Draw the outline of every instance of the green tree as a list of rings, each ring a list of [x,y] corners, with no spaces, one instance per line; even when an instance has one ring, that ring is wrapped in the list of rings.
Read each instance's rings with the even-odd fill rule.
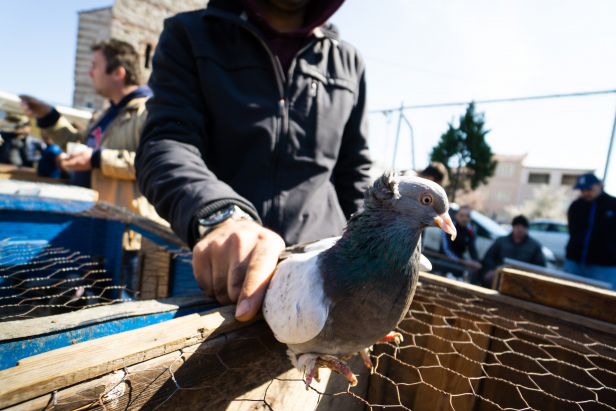
[[[487,178],[493,176],[498,162],[493,159],[494,154],[484,138],[490,130],[484,130],[484,113],[476,113],[474,103],[470,103],[465,114],[460,117],[460,125],[456,128],[450,123],[448,130],[441,137],[441,141],[433,148],[430,161],[443,163],[448,171],[450,182],[448,189],[451,201],[455,201],[456,192],[460,189],[470,188],[474,190],[481,184],[487,184]]]

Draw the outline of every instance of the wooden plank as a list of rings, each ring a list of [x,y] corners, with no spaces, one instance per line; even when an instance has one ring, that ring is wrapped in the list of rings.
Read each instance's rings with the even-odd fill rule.
[[[182,247],[186,247],[182,240],[168,227],[160,224],[154,221],[125,209],[103,201],[99,201],[93,208],[83,213],[83,215],[88,215],[101,218],[109,218],[123,222],[132,226],[129,228],[141,234],[145,231],[156,235],[162,239],[172,244]]]
[[[214,312],[208,312],[203,315],[194,314],[151,326],[82,343],[30,357],[19,362],[18,366],[0,371],[0,408],[16,404],[73,384],[169,353],[206,340],[207,338],[247,326],[252,322],[239,323],[234,319],[235,306],[229,306]]]
[[[165,248],[150,240],[146,237],[142,237],[140,254],[141,264],[141,273],[137,287],[140,292],[137,298],[141,300],[146,300],[156,298],[163,298],[168,296],[168,286],[169,274],[171,263],[171,255]]]
[[[616,334],[616,325],[550,307],[524,300],[502,294],[495,290],[489,289],[458,281],[427,273],[420,272],[420,281],[453,289],[469,293],[484,299],[493,301],[530,311],[536,313],[549,316],[556,319],[587,327],[598,331]]]
[[[306,391],[300,373],[292,366],[285,353],[285,346],[275,340],[265,322],[261,321],[246,328],[126,368],[61,390],[54,394],[48,394],[11,407],[4,411],[42,411],[55,403],[54,411],[66,411],[78,409],[103,410],[102,403],[107,410],[121,410],[130,409],[151,410],[166,402],[160,407],[161,411],[179,409],[191,411],[203,410],[207,403],[207,411],[245,411],[266,408],[261,401],[265,400],[274,410],[297,411],[313,411],[318,402],[320,411],[364,411],[364,403],[351,395],[324,395],[319,402],[319,395],[315,390]],[[321,369],[321,383],[313,382],[313,388],[326,394],[338,394],[346,391],[348,384],[344,378],[326,369]],[[350,391],[365,399],[369,374],[365,372],[358,377],[359,384]],[[364,365],[359,357],[355,357],[348,363],[352,368],[363,371]],[[170,369],[174,372],[175,383],[171,378]],[[175,381],[182,389],[178,391]],[[233,402],[228,403],[225,396]]]
[[[616,324],[616,292],[609,291],[604,289],[578,283],[512,269],[502,269],[499,290],[501,294],[507,295],[569,312],[598,320]]]
[[[607,282],[593,279],[590,278],[572,274],[557,270],[535,265],[512,259],[506,258],[504,259],[505,267],[503,268],[508,268],[525,272],[542,275],[549,277],[586,284],[588,285],[606,289],[611,289],[611,284]]]
[[[0,342],[4,341],[38,336],[44,334],[48,334],[119,319],[178,310],[178,309],[200,305],[217,304],[216,300],[201,294],[155,300],[122,303],[105,306],[94,307],[79,311],[57,315],[18,321],[4,322],[0,328]]]

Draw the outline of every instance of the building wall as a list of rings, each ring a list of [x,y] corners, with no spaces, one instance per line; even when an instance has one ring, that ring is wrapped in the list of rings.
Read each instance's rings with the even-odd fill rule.
[[[141,57],[142,83],[146,84],[151,72],[150,60],[155,50],[165,19],[181,12],[205,8],[208,0],[116,0],[111,8],[83,12],[79,12],[79,35],[75,74],[75,88],[73,104],[74,108],[92,108],[96,110],[102,109],[106,103],[100,96],[95,96],[90,80],[87,76],[91,55],[90,46],[94,41],[110,38],[116,38],[132,44],[137,50]]]
[[[495,159],[499,162],[494,176],[488,179],[488,184],[479,188],[484,198],[484,208],[489,216],[499,222],[506,222],[511,218],[505,210],[508,205],[522,205],[526,199],[532,199],[535,189],[545,183],[553,188],[566,187],[565,194],[569,203],[579,196],[579,192],[572,188],[577,177],[582,174],[595,171],[593,170],[540,168],[528,167],[523,164],[527,155],[519,156],[510,156],[496,155]],[[569,204],[564,204],[565,209]]]
[[[575,199],[579,196],[579,191],[573,189],[574,182],[563,180],[564,175],[576,177],[584,173],[593,172],[593,170],[558,169],[536,168],[524,168],[520,182],[520,188],[521,196],[520,201],[516,204],[521,204],[527,199],[532,199],[535,188],[544,183],[538,182],[531,182],[530,175],[540,176],[547,175],[549,178],[548,185],[555,188],[562,187],[566,188],[565,196],[571,201]]]
[[[78,33],[74,77],[75,84],[73,98],[73,107],[80,109],[86,108],[93,109],[93,108],[100,109],[103,105],[103,98],[95,94],[90,77],[89,79],[88,74],[91,64],[90,62],[91,56],[90,46],[95,42],[110,37],[112,16],[112,7],[100,9],[80,12],[79,14]]]
[[[491,216],[499,221],[504,221],[508,218],[505,207],[518,201],[520,188],[520,181],[523,170],[523,161],[526,156],[510,156],[496,155],[495,159],[499,162],[494,176],[488,179],[488,184],[480,188],[485,200],[484,204],[484,208]]]

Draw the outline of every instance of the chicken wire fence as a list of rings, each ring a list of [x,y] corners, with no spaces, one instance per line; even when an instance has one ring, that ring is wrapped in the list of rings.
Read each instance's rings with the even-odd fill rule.
[[[358,379],[358,385],[352,388],[342,376],[335,374],[306,391],[303,376],[293,369],[285,353],[285,346],[277,341],[263,322],[157,358],[116,371],[97,380],[53,393],[45,409],[64,410],[127,410],[131,409],[154,410],[193,409],[222,410],[284,410],[289,409],[386,410],[576,410],[587,411],[616,409],[616,337],[611,335],[447,288],[423,283],[418,286],[411,309],[398,328],[405,340],[399,345],[387,344],[375,346],[372,356],[375,371],[371,374],[358,356],[348,362]]]
[[[24,240],[20,238],[10,238],[0,241],[0,322],[9,321],[60,314],[98,306],[144,299],[167,297],[169,293],[169,276],[170,266],[177,258],[177,266],[190,266],[190,252],[185,249],[173,249],[158,245],[146,239],[142,241],[144,248],[143,253],[131,252],[118,247],[97,255],[89,255],[71,248],[52,245],[43,241]],[[116,266],[115,272],[111,272],[104,267],[109,264]]]

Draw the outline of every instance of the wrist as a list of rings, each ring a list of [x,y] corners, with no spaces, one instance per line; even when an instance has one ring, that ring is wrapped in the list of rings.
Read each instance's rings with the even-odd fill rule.
[[[254,220],[248,213],[244,212],[241,208],[234,204],[231,204],[203,218],[198,218],[198,229],[199,233],[198,242],[208,234],[220,227],[225,226],[237,221],[243,220],[254,221]]]

